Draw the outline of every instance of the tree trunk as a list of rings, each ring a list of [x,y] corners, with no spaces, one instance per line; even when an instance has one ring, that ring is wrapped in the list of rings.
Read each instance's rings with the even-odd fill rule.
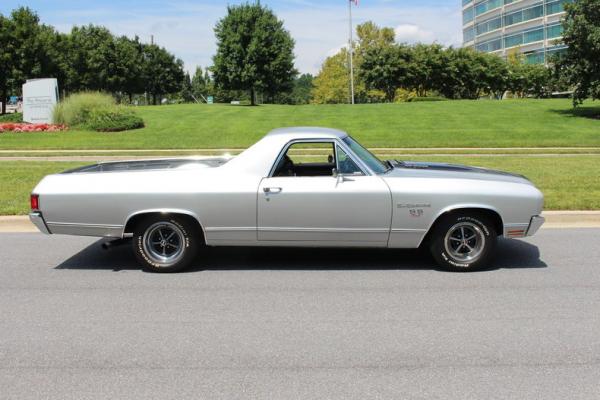
[[[256,105],[255,98],[255,90],[253,86],[250,90],[251,105],[254,106]]]
[[[153,99],[153,105],[157,105],[157,95],[155,94],[152,95]]]
[[[133,95],[132,93],[128,93],[129,99],[129,104],[131,105],[133,102]]]
[[[6,100],[8,96],[7,89],[6,85],[3,85],[0,91],[0,98],[1,104],[0,115],[4,115],[6,112]]]

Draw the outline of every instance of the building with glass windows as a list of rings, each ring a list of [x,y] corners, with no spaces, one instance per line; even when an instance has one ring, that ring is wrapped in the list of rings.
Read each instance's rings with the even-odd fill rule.
[[[525,61],[529,63],[546,63],[552,54],[565,48],[561,43],[562,32],[561,19],[564,15],[563,5],[574,0],[462,0],[463,12],[463,45],[485,52],[491,52],[506,57],[513,51],[517,51],[525,55]]]

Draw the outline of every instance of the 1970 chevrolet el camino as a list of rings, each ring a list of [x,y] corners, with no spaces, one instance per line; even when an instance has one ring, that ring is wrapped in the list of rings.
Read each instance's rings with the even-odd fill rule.
[[[173,272],[188,267],[201,252],[202,246],[306,246],[408,248],[427,246],[440,267],[458,271],[483,268],[490,260],[497,236],[516,238],[532,235],[542,226],[543,194],[524,176],[478,168],[438,163],[381,161],[343,131],[309,127],[276,129],[236,157],[195,159],[185,158],[101,163],[47,176],[34,189],[31,196],[31,220],[43,233],[94,236],[112,238],[132,238],[134,252],[143,266],[156,272]]]

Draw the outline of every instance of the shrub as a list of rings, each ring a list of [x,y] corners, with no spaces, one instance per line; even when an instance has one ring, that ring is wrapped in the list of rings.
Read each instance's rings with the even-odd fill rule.
[[[21,113],[14,113],[10,114],[0,115],[0,123],[7,122],[19,123],[22,122],[23,114]]]
[[[81,126],[87,122],[90,113],[94,110],[115,107],[115,102],[111,95],[96,92],[84,92],[74,94],[68,97],[56,106],[53,113],[53,117],[54,123],[65,124],[72,126]]]
[[[442,101],[446,101],[447,99],[443,97],[439,96],[431,96],[427,97],[414,97],[408,100],[410,102],[423,102]]]
[[[91,112],[85,126],[89,129],[97,131],[112,132],[135,129],[144,127],[144,123],[142,119],[134,113],[121,107],[116,107],[109,109],[99,109]]]
[[[96,92],[84,92],[71,95],[55,107],[53,117],[55,123],[69,125],[67,126],[109,132],[120,131],[139,128],[144,126],[143,120],[125,107],[116,105],[114,98],[107,94]]]

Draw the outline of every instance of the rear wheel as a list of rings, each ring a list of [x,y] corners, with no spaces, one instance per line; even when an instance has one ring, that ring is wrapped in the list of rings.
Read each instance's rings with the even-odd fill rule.
[[[489,261],[495,247],[497,236],[493,224],[489,218],[484,215],[465,213],[453,213],[442,218],[435,226],[430,244],[430,251],[439,266],[452,271],[468,271],[483,268]]]
[[[197,227],[187,219],[177,216],[162,215],[148,218],[139,223],[135,230],[133,240],[134,251],[138,260],[142,263],[143,267],[154,272],[176,272],[189,267],[196,257],[201,245]]]

